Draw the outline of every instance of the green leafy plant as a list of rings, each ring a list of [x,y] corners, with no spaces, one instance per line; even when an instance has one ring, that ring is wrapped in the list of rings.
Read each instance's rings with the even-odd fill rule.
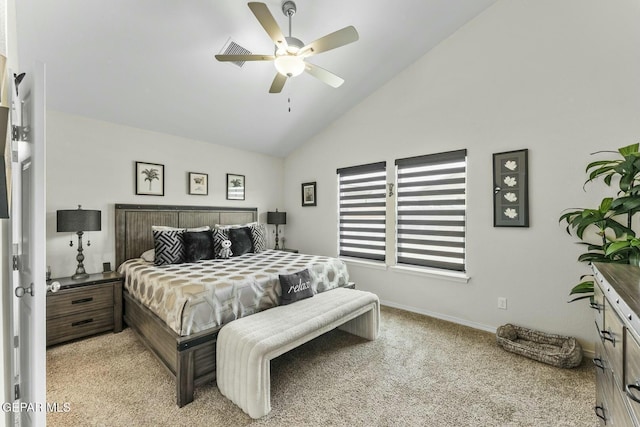
[[[607,186],[611,186],[615,177],[619,188],[617,196],[604,198],[596,209],[580,208],[573,209],[560,216],[559,223],[566,222],[566,231],[580,239],[582,244],[587,247],[587,251],[578,257],[579,262],[604,262],[640,265],[640,241],[632,227],[634,215],[640,211],[640,159],[639,144],[632,144],[612,153],[620,154],[621,158],[595,161],[588,164],[586,170],[588,177],[583,186],[584,189],[588,183],[601,178]],[[593,297],[593,278],[589,275],[585,275],[580,278],[580,282],[571,289],[570,295],[576,295],[570,302]],[[607,151],[592,153],[599,154]]]

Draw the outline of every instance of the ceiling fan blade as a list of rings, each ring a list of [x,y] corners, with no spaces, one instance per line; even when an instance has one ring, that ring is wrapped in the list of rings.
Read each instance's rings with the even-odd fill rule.
[[[266,4],[258,2],[250,2],[247,4],[259,22],[273,41],[275,45],[279,48],[281,47],[286,48],[287,44],[285,37],[273,16],[270,12]]]
[[[270,88],[269,93],[280,93],[287,79],[287,76],[277,73],[274,79]]]
[[[353,26],[349,26],[327,35],[316,40],[303,47],[298,54],[306,57],[337,48],[356,41],[359,39],[358,33]]]
[[[336,75],[316,65],[306,62],[305,63],[305,71],[311,75],[317,78],[327,84],[335,88],[341,86],[344,82],[344,80]]]
[[[241,61],[271,61],[275,59],[275,56],[271,55],[256,55],[224,54],[219,54],[214,57],[219,61],[223,62],[230,61],[236,62]]]

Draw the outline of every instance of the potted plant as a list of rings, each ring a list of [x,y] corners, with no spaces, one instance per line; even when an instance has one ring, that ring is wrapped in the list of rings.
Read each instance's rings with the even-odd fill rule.
[[[588,177],[583,186],[601,177],[606,185],[611,186],[615,178],[619,187],[616,197],[605,197],[596,209],[577,208],[565,213],[560,217],[559,222],[567,222],[566,230],[580,239],[579,243],[587,246],[587,251],[579,256],[578,260],[582,262],[608,262],[640,265],[640,240],[633,229],[633,216],[640,211],[640,160],[639,143],[620,148],[616,152],[621,158],[595,161],[588,164],[586,170]],[[570,295],[577,295],[570,302],[593,297],[594,283],[590,275],[583,275],[580,282],[571,289]]]

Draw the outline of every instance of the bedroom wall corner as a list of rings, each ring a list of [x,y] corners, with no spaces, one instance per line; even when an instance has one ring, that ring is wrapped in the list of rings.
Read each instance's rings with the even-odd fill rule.
[[[508,322],[545,331],[578,337],[588,350],[593,347],[592,314],[584,303],[567,304],[569,290],[588,269],[576,259],[582,250],[557,222],[564,208],[593,206],[613,190],[601,184],[591,184],[586,192],[582,190],[585,164],[595,159],[588,153],[600,150],[612,150],[638,141],[640,133],[640,56],[640,4],[631,0],[604,3],[597,0],[530,0],[515,2],[500,0],[285,159],[285,204],[290,217],[288,245],[309,253],[337,255],[337,189],[336,168],[387,160],[389,182],[393,180],[394,159],[468,148],[467,257],[468,283],[457,283],[425,275],[408,274],[386,267],[376,269],[357,264],[350,265],[350,274],[360,289],[375,291],[385,302],[469,324],[483,325],[487,331]],[[530,228],[494,228],[492,218],[492,153],[529,148]],[[299,185],[310,180],[318,183],[317,207],[301,207]],[[497,309],[497,297],[508,298],[508,310]]]
[[[75,273],[77,236],[70,233],[57,233],[56,228],[56,211],[60,209],[75,209],[79,203],[86,209],[98,209],[102,211],[102,231],[85,233],[84,240],[85,269],[90,273],[102,272],[102,263],[109,262],[115,270],[114,206],[119,203],[176,205],[258,207],[259,222],[266,223],[266,212],[283,206],[282,186],[284,159],[223,146],[76,116],[53,110],[47,110],[47,262],[51,267],[53,277],[67,277]],[[165,169],[165,193],[164,197],[135,195],[135,161],[163,164]],[[245,174],[246,192],[244,201],[226,201],[226,173]],[[209,195],[189,195],[187,188],[187,172],[207,173],[209,177]],[[68,247],[71,239],[75,247]],[[86,246],[90,238],[91,246]]]

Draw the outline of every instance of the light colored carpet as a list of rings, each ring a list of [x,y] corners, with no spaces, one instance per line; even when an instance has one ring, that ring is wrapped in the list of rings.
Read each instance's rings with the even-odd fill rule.
[[[272,412],[261,420],[252,420],[237,407],[221,395],[214,384],[197,387],[194,402],[182,408],[176,407],[174,382],[159,363],[136,338],[130,328],[118,334],[107,334],[52,348],[47,351],[47,402],[70,403],[71,412],[48,414],[48,426],[242,426],[251,425],[294,426],[594,426],[595,372],[588,360],[573,370],[558,369],[505,351],[496,345],[494,335],[436,319],[399,310],[383,307],[381,337],[372,342],[334,330],[272,361]]]

